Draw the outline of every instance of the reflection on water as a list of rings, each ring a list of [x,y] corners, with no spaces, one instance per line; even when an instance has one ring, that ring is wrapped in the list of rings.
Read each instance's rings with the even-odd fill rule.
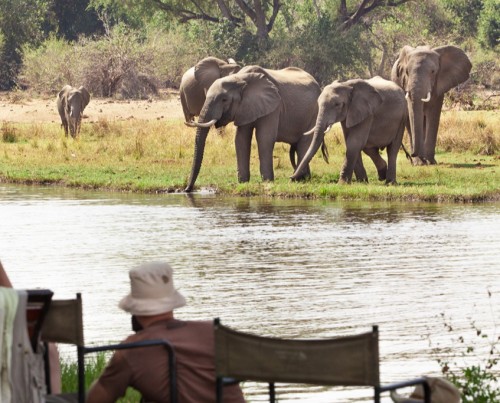
[[[117,308],[117,301],[128,292],[128,268],[145,260],[166,258],[176,270],[176,284],[187,298],[188,305],[178,311],[177,316],[187,319],[209,319],[219,316],[224,324],[243,330],[282,337],[320,338],[368,331],[373,324],[379,324],[381,342],[381,380],[386,383],[426,374],[438,374],[439,369],[427,336],[450,346],[450,337],[444,330],[441,312],[452,317],[455,328],[463,334],[470,332],[470,317],[483,329],[493,331],[494,318],[499,319],[500,280],[498,254],[500,247],[500,205],[449,205],[369,203],[344,203],[321,201],[220,198],[212,195],[142,195],[98,193],[65,189],[0,185],[0,256],[16,287],[45,287],[53,289],[59,298],[83,292],[87,343],[121,340],[129,331],[129,317]],[[281,401],[340,402],[369,400],[373,391],[359,388],[344,390],[314,387],[305,390],[292,386],[279,387]],[[248,384],[245,389],[250,401],[262,400],[262,387]]]

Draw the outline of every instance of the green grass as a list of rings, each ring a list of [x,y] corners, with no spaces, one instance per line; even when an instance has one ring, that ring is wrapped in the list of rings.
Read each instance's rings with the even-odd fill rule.
[[[292,173],[288,155],[289,145],[277,142],[274,155],[275,177],[274,183],[263,183],[258,172],[258,157],[254,140],[251,162],[251,182],[244,184],[237,183],[234,144],[234,127],[229,126],[223,138],[213,130],[209,133],[203,164],[196,185],[197,189],[210,188],[222,194],[245,196],[256,195],[275,197],[320,198],[348,200],[481,202],[500,200],[500,160],[498,153],[500,142],[500,115],[499,111],[461,112],[443,112],[436,157],[439,164],[434,166],[413,167],[401,151],[398,159],[397,186],[387,186],[377,180],[376,171],[369,157],[363,157],[370,184],[337,185],[345,150],[339,124],[327,135],[326,140],[330,153],[330,163],[326,164],[318,155],[311,161],[312,179],[301,183],[290,182],[289,177]],[[33,184],[45,184],[114,191],[149,192],[171,192],[182,191],[189,177],[194,146],[195,130],[184,126],[181,120],[157,121],[110,121],[102,120],[96,123],[83,123],[80,139],[65,138],[59,123],[23,124],[3,123],[0,127],[0,181]]]
[[[97,379],[104,369],[110,357],[107,353],[100,352],[86,358],[85,363],[85,376],[86,392],[92,383]],[[63,360],[61,362],[61,375],[62,393],[72,393],[78,391],[78,375],[77,364],[75,361]],[[135,403],[140,401],[140,394],[134,388],[128,388],[124,397],[117,401],[121,403]]]

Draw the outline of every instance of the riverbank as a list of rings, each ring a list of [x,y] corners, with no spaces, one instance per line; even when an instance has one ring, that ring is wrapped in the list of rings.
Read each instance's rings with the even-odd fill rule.
[[[42,108],[34,106],[34,100],[13,101],[4,97],[0,102],[0,148],[0,181],[30,184],[47,184],[121,192],[144,192],[159,193],[182,192],[190,173],[194,144],[195,130],[184,126],[178,98],[175,94],[162,100],[120,102],[94,99],[86,110],[80,137],[76,140],[64,137],[52,100],[42,100],[42,106],[51,117],[45,120],[37,115]],[[336,125],[325,137],[330,153],[330,163],[326,164],[318,154],[311,163],[312,179],[302,183],[290,182],[289,177],[292,173],[286,144],[277,143],[274,154],[275,182],[262,184],[258,169],[259,164],[255,141],[253,145],[251,164],[251,181],[245,185],[237,182],[234,143],[234,127],[230,124],[222,137],[212,129],[208,138],[203,164],[194,190],[241,196],[320,198],[350,200],[387,200],[446,202],[484,202],[500,200],[500,159],[498,152],[500,141],[500,111],[447,111],[443,113],[438,142],[437,166],[413,167],[401,151],[398,159],[397,186],[387,186],[377,180],[377,174],[371,161],[364,155],[364,161],[370,184],[337,185],[345,149],[340,126]],[[16,114],[14,105],[20,105],[32,113]]]

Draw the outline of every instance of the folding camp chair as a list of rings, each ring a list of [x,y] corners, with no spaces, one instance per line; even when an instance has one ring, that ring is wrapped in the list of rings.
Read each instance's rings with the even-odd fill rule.
[[[379,352],[378,327],[374,325],[371,332],[357,335],[317,340],[294,340],[265,337],[239,332],[222,325],[217,317],[214,321],[215,343],[216,401],[223,402],[223,385],[246,380],[269,383],[270,402],[275,402],[275,382],[311,384],[330,386],[370,386],[374,388],[374,402],[379,403],[383,392],[419,384],[423,385],[425,392],[425,403],[430,403],[430,389],[425,379],[421,378],[381,387],[379,379]]]
[[[166,349],[169,359],[168,372],[170,387],[170,402],[177,403],[177,390],[175,352],[173,346],[166,340],[157,339],[131,343],[125,343],[91,347],[84,346],[82,306],[81,294],[77,293],[75,299],[63,300],[53,300],[42,327],[42,340],[46,342],[52,342],[76,345],[77,353],[78,381],[78,390],[77,394],[66,394],[60,396],[61,401],[75,401],[76,396],[79,403],[84,403],[85,399],[85,371],[84,358],[86,354],[112,350],[152,347],[161,345]]]

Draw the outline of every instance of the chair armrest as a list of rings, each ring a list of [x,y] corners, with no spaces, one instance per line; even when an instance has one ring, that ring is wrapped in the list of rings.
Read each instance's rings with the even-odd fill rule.
[[[411,386],[422,385],[424,390],[424,403],[431,403],[431,390],[429,385],[427,379],[422,377],[423,378],[418,378],[411,380],[394,383],[377,387],[378,391],[381,393]],[[409,399],[408,402],[412,402]]]

